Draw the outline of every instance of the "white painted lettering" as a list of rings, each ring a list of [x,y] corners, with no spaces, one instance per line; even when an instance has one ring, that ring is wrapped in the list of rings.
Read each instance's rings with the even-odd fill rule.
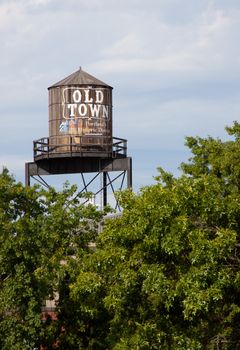
[[[93,98],[92,97],[90,98],[89,94],[90,90],[88,89],[89,90],[84,90],[85,94],[85,101],[83,102],[88,103],[92,103],[93,102]]]
[[[96,101],[94,102],[98,103],[102,103],[103,101],[104,96],[102,91],[101,90],[97,90],[95,91],[96,95]]]
[[[89,104],[90,111],[91,113],[91,117],[95,117],[99,118],[99,114],[101,105],[97,105]]]
[[[75,107],[76,109],[77,105],[76,103],[72,104],[68,104],[67,107],[69,110],[70,108],[70,117],[74,117],[75,116],[74,111],[75,113]]]
[[[103,105],[103,117],[107,119],[109,118],[109,106],[105,105]]]
[[[82,117],[86,116],[87,112],[87,106],[84,104],[80,104],[78,107],[78,111],[80,116]]]
[[[74,90],[73,94],[73,98],[74,102],[78,103],[81,102],[81,96],[82,98],[81,93],[79,90]]]

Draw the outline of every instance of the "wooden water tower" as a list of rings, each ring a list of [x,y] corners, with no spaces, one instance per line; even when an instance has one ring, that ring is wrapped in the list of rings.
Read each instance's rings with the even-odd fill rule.
[[[79,173],[81,174],[83,185],[82,192],[87,191],[89,184],[93,182],[98,176],[102,176],[102,184],[96,193],[102,192],[103,207],[108,203],[108,190],[114,191],[114,181],[118,178],[122,176],[121,187],[123,187],[125,177],[127,174],[127,187],[132,188],[132,162],[131,157],[127,157],[127,140],[112,136],[112,87],[97,79],[84,71],[80,69],[66,78],[49,87],[49,136],[40,139],[33,142],[34,161],[25,164],[25,178],[26,186],[29,186],[31,177],[48,187],[46,180],[41,177],[45,175],[70,174]],[[87,173],[96,173],[91,181],[88,184],[83,176]],[[109,177],[109,172],[116,172],[118,173],[113,180]]]

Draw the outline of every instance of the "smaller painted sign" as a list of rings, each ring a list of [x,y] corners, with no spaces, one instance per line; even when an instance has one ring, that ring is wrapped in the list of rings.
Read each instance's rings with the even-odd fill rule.
[[[110,116],[111,110],[109,90],[105,88],[97,88],[67,87],[62,90],[62,119],[59,125],[59,131],[61,134],[84,135],[110,135],[110,122],[111,124]]]

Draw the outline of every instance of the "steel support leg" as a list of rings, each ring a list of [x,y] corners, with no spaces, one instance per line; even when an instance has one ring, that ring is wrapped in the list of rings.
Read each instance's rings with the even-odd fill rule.
[[[25,185],[26,187],[30,186],[30,181],[29,168],[29,164],[27,163],[25,163]]]
[[[103,206],[104,208],[107,204],[107,172],[103,172]]]
[[[132,158],[129,158],[128,161],[127,177],[127,188],[130,189],[132,188]]]

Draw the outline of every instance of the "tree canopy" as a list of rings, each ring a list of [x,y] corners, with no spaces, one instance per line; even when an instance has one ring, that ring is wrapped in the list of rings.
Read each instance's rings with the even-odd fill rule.
[[[119,194],[123,214],[113,219],[105,219],[104,230],[97,236],[97,225],[104,214],[92,206],[81,206],[75,187],[65,189],[59,193],[53,190],[45,191],[34,188],[25,188],[13,180],[5,170],[0,177],[1,287],[0,292],[0,345],[3,350],[39,348],[40,344],[47,348],[74,349],[152,350],[157,349],[189,350],[240,349],[240,161],[240,124],[235,122],[232,127],[227,128],[230,140],[224,141],[213,138],[188,137],[185,144],[190,148],[192,156],[188,162],[181,165],[182,175],[177,178],[160,168],[155,185],[144,187],[136,194],[129,190]],[[56,297],[57,317],[55,321],[41,319],[41,307],[44,300]],[[89,244],[96,240],[96,248],[92,249]]]
[[[191,150],[192,156],[188,163],[182,164],[183,175],[177,179],[160,169],[156,185],[144,187],[138,195],[129,191],[121,194],[121,203],[124,209],[121,217],[109,221],[104,231],[97,239],[97,248],[93,255],[82,262],[77,281],[70,286],[72,298],[76,301],[85,317],[95,322],[100,317],[105,317],[105,322],[97,325],[108,329],[103,338],[101,331],[98,341],[103,345],[95,348],[120,350],[131,349],[236,349],[240,348],[240,272],[239,268],[240,256],[239,245],[240,223],[240,126],[236,122],[228,131],[235,139],[224,142],[218,139],[194,137],[187,138],[186,143]]]
[[[78,327],[77,314],[72,308],[72,304],[68,297],[69,285],[74,277],[77,259],[89,250],[89,243],[95,241],[97,232],[98,224],[104,214],[91,205],[83,206],[80,202],[80,196],[76,191],[76,186],[66,186],[62,192],[57,192],[52,188],[46,191],[37,187],[25,187],[20,183],[16,183],[5,168],[0,176],[0,329],[0,349],[9,350],[39,349],[41,345],[51,349],[54,344],[60,343],[63,349],[71,348],[71,344],[77,335],[75,331]],[[56,307],[57,319],[53,323],[50,317],[43,317],[42,311],[45,301],[56,299]]]

